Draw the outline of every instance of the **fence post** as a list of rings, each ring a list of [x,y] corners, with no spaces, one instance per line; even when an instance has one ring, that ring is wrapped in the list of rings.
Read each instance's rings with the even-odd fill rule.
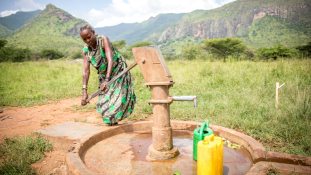
[[[276,109],[278,109],[279,97],[279,82],[276,82]]]

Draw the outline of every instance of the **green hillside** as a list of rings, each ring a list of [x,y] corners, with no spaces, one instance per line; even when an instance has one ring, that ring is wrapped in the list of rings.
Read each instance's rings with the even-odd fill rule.
[[[139,23],[120,23],[122,24],[117,24],[119,25],[105,27],[95,28],[96,33],[101,34],[99,35],[104,35],[110,38],[110,40],[115,41],[115,38],[119,35],[126,32],[137,25]]]
[[[0,17],[0,38],[6,37],[7,36],[11,34],[12,32],[13,31],[23,26],[25,22],[26,21],[32,18],[40,12],[42,10],[35,10],[37,11],[25,12],[18,12],[14,14],[4,17]]]
[[[276,16],[266,16],[252,23],[252,25],[247,28],[247,33],[242,37],[238,35],[237,36],[245,40],[246,44],[253,46],[256,48],[271,46],[281,44],[290,47],[294,47],[298,45],[304,44],[311,41],[311,24],[303,23],[302,22],[292,23],[287,20],[282,19]]]
[[[14,31],[15,30],[23,26],[25,22],[26,21],[32,18],[38,14],[42,10],[35,10],[37,11],[25,12],[20,11],[14,14],[8,15],[10,16],[2,17],[0,19],[0,24],[1,24],[6,27],[10,30]]]
[[[13,32],[10,30],[6,27],[0,24],[0,38],[3,38],[11,34]]]
[[[206,39],[232,37],[238,37],[244,39],[245,43],[256,48],[261,47],[270,47],[276,44],[282,44],[290,47],[305,44],[311,40],[311,4],[310,0],[240,0],[227,4],[219,8],[211,10],[197,10],[187,14],[176,24],[171,26],[164,30],[159,40],[159,41],[163,43],[163,50],[177,50],[180,42],[185,43],[185,38],[195,40],[198,44],[201,40]],[[168,41],[177,47],[172,47],[167,44]]]
[[[152,17],[147,20],[137,24],[135,23],[129,24],[124,28],[128,30],[121,29],[123,30],[118,34],[115,33],[113,37],[109,38],[113,41],[122,40],[126,40],[127,44],[132,44],[136,42],[143,41],[153,41],[153,42],[157,41],[160,36],[165,29],[170,26],[174,24],[179,20],[186,14],[183,13],[179,14],[161,14],[155,17]],[[104,34],[106,33],[101,33],[100,31],[96,31],[97,33],[105,35]],[[109,27],[104,27],[101,29],[108,28],[114,29],[115,28]]]
[[[83,43],[79,36],[79,28],[82,24],[86,24],[85,20],[78,19],[74,17],[68,13],[50,4],[46,6],[46,8],[34,17],[25,22],[25,27],[23,27],[14,32],[14,34],[8,37],[8,45],[15,45],[19,47],[28,48],[35,51],[40,51],[41,49],[48,48],[56,49],[66,54],[70,54],[82,48]]]

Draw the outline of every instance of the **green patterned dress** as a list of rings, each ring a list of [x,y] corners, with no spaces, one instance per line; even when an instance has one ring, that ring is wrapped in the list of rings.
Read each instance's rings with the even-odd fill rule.
[[[130,72],[128,72],[113,83],[105,92],[100,92],[97,103],[96,110],[98,112],[102,115],[104,121],[108,119],[113,123],[117,122],[126,118],[132,113],[136,99],[134,92],[132,80]],[[94,67],[98,70],[98,74],[99,86],[103,83],[107,72],[107,68],[108,64],[103,43],[103,36],[96,35],[99,44],[96,49],[92,51],[90,47],[86,44],[83,49],[84,54],[89,62]],[[119,73],[128,67],[127,66],[125,60],[122,55],[117,52],[111,44],[111,48],[113,56],[113,66],[111,74],[111,79]]]

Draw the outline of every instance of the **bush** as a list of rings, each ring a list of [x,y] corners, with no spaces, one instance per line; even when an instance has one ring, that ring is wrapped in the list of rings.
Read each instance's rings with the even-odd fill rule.
[[[11,47],[4,47],[0,49],[0,62],[4,62],[9,61],[16,62],[29,61],[32,54],[31,50],[27,48],[26,49],[13,47],[14,46],[9,46]]]
[[[5,40],[1,40],[0,38],[0,49],[4,47],[7,43],[7,41]]]
[[[311,42],[309,42],[305,45],[297,46],[296,48],[302,56],[309,57],[311,54]]]
[[[208,50],[211,52],[209,53],[215,54],[221,57],[223,57],[224,63],[226,58],[227,57],[230,55],[233,55],[239,53],[244,53],[244,52],[247,47],[245,44],[242,44],[243,40],[238,38],[232,38],[226,37],[228,38],[220,38],[204,40],[204,49]]]
[[[154,45],[154,43],[145,41],[140,42],[136,43],[135,43],[127,47],[127,50],[132,52],[132,48],[138,47],[142,47],[150,45]]]
[[[295,51],[282,45],[274,45],[274,47],[272,48],[260,48],[255,51],[255,52],[260,58],[267,59],[273,58],[275,60],[279,57],[292,57],[295,53]]]
[[[50,60],[58,59],[64,57],[64,54],[61,52],[57,50],[51,49],[45,49],[41,50],[41,57],[43,58],[47,58],[48,60],[52,59]]]
[[[132,52],[127,51],[123,52],[121,51],[117,51],[126,59],[132,59],[134,57],[132,53]]]
[[[71,55],[71,58],[74,59],[83,59],[82,53],[81,49],[80,51],[78,51]]]
[[[195,59],[201,54],[202,50],[202,47],[201,49],[200,45],[195,44],[191,43],[188,42],[187,44],[183,46],[182,51],[182,52],[186,59],[187,58],[188,60],[192,60]]]
[[[126,41],[125,40],[121,40],[119,41],[111,42],[114,48],[119,51],[120,50],[126,46]]]

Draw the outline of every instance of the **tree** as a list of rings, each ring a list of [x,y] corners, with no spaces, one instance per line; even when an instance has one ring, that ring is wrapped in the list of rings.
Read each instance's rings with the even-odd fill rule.
[[[64,54],[62,52],[52,49],[45,49],[41,50],[41,56],[42,58],[45,57],[52,60],[54,59],[58,59],[64,57]]]
[[[208,39],[204,40],[204,45],[203,49],[209,50],[210,52],[210,53],[218,55],[222,57],[223,57],[225,63],[226,56],[227,57],[236,53],[243,53],[247,47],[245,44],[242,44],[243,40],[238,38],[229,38],[230,37],[226,38]]]
[[[7,47],[3,47],[1,50],[0,48],[0,62],[8,61],[17,62],[21,62],[30,60],[30,57],[32,54],[31,50],[27,48],[23,49],[24,48],[18,48],[11,46]]]
[[[183,55],[188,59],[191,60],[196,59],[198,55],[202,52],[202,48],[199,45],[191,43],[188,42],[187,44],[183,46],[182,51]]]
[[[0,38],[0,50],[2,48],[7,44],[7,40],[1,40]]]
[[[154,45],[154,43],[145,41],[140,41],[142,42],[135,43],[127,47],[127,48],[128,51],[132,51],[132,48],[138,47],[142,47],[150,45]]]
[[[305,54],[307,58],[311,53],[311,42],[309,42],[305,45],[302,45],[295,48],[298,50],[300,51],[298,52]]]
[[[120,50],[126,46],[126,41],[124,40],[118,40],[120,41],[112,42],[111,42],[114,47],[116,50]]]
[[[255,51],[256,52],[258,56],[267,59],[272,58],[276,60],[279,57],[290,57],[294,55],[295,51],[292,50],[292,49],[285,47],[282,45],[274,45],[274,47],[270,48],[260,48]]]

